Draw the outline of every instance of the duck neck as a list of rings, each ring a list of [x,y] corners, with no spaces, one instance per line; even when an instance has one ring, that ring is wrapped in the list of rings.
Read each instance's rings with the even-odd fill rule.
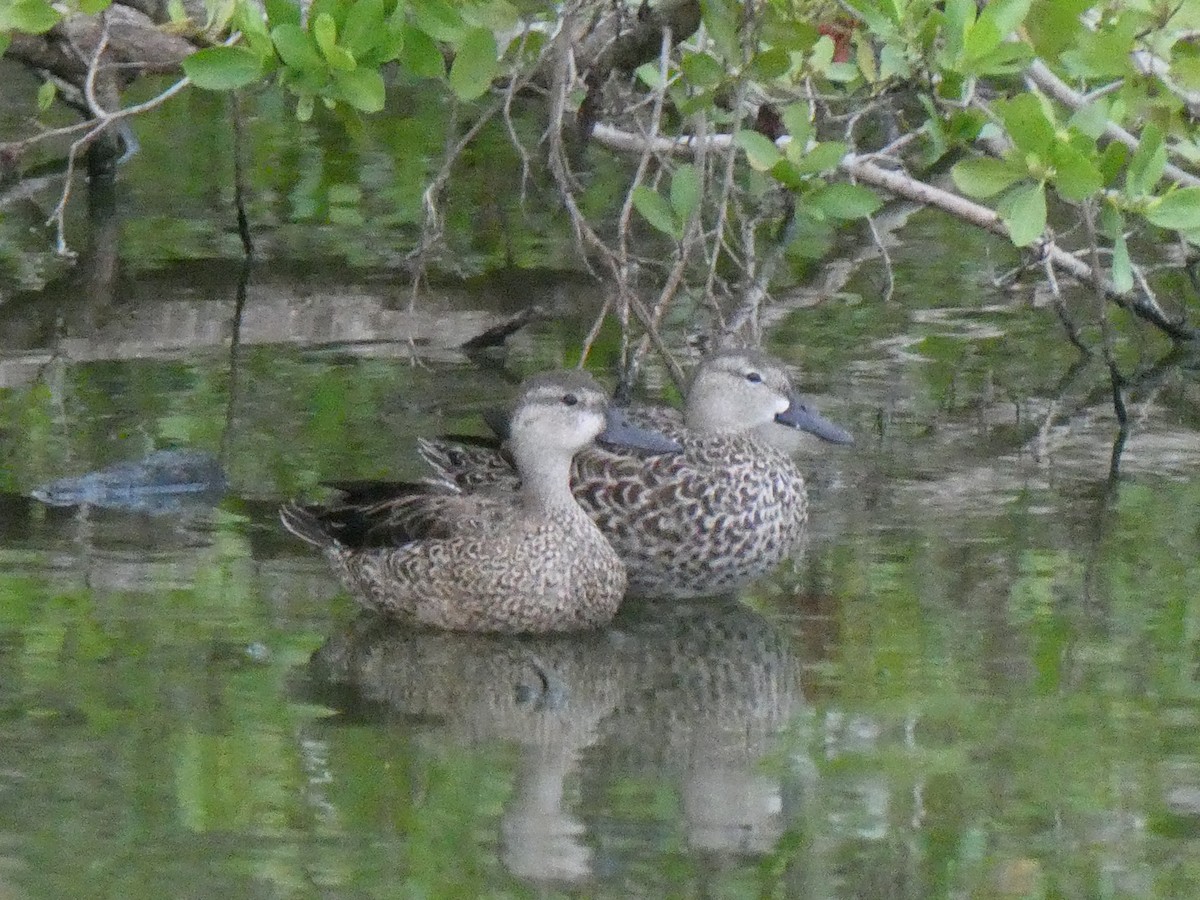
[[[571,458],[556,456],[552,458],[540,457],[536,461],[524,459],[518,452],[515,460],[522,479],[522,503],[528,510],[537,511],[574,506],[575,502],[569,486]]]
[[[700,410],[688,407],[685,411],[684,421],[688,430],[698,434],[709,435],[715,435],[723,433],[734,433],[737,429],[723,425],[721,419],[706,414]]]

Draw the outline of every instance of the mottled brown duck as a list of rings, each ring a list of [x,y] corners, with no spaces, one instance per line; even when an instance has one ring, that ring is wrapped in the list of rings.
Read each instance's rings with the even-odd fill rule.
[[[576,456],[571,471],[571,486],[578,501],[605,534],[627,567],[631,596],[674,599],[733,593],[773,570],[801,544],[809,515],[805,478],[789,454],[773,445],[772,431],[806,432],[834,445],[853,442],[848,432],[830,422],[796,396],[784,364],[757,351],[735,350],[711,355],[698,366],[689,388],[684,412],[658,407],[630,408],[630,418],[679,442],[682,453],[658,456],[592,446]],[[521,481],[508,449],[497,442],[464,443],[440,440],[420,442],[422,455],[436,471],[438,483],[468,490],[505,485],[512,489]]]
[[[520,490],[465,492],[453,485],[408,485],[382,503],[362,505],[351,500],[327,507],[283,506],[280,519],[291,533],[323,551],[349,590],[365,607],[409,622],[460,631],[527,633],[567,631],[603,625],[611,619],[626,591],[626,573],[619,557],[570,492],[569,475],[572,457],[594,441],[652,452],[675,452],[681,447],[660,435],[630,425],[618,411],[609,409],[606,393],[586,372],[572,371],[534,376],[524,384],[512,414],[510,453],[520,477]]]

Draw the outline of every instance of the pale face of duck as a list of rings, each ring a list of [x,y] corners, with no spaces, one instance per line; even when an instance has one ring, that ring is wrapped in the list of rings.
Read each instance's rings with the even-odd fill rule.
[[[657,453],[679,452],[682,446],[656,433],[632,426],[620,411],[610,408],[607,393],[589,374],[576,370],[540,374],[527,380],[517,401],[510,423],[510,448],[523,481],[548,482],[561,480],[563,491],[569,493],[566,476],[558,474],[565,471],[575,453],[595,441]]]
[[[548,465],[561,467],[569,463],[574,454],[595,440],[606,428],[607,395],[589,374],[579,371],[564,371],[534,376],[526,381],[516,403],[510,425],[512,452],[524,477],[529,477],[528,467],[539,468]]]
[[[686,420],[689,428],[702,433],[739,433],[753,430],[760,435],[775,429],[775,426],[811,433],[824,440],[835,443],[852,443],[852,437],[847,432],[826,419],[795,394],[783,364],[754,351],[726,351],[705,359],[698,368],[688,393]]]

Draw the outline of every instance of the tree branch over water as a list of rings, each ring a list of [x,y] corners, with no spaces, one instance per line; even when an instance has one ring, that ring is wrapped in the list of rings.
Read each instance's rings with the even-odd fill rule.
[[[583,0],[518,10],[505,3],[439,7],[439,15],[405,0],[347,0],[308,12],[235,0],[216,11],[190,0],[191,21],[173,20],[168,29],[122,0],[96,18],[25,2],[43,14],[17,23],[9,55],[78,85],[88,123],[5,144],[8,159],[53,136],[75,136],[66,163],[105,130],[192,84],[213,91],[270,83],[294,98],[296,116],[305,121],[326,105],[373,114],[417,79],[439,83],[454,111],[441,160],[427,174],[416,282],[442,240],[440,204],[460,158],[498,118],[520,155],[523,187],[540,154],[523,144],[513,123],[513,106],[534,97],[548,115],[543,157],[586,267],[614,284],[604,311],[622,325],[622,368],[631,375],[649,346],[666,349],[659,329],[684,297],[719,340],[755,340],[772,286],[794,280],[803,263],[828,251],[844,223],[871,222],[882,193],[932,207],[1024,249],[1029,268],[1074,278],[1177,341],[1197,338],[1197,329],[1163,305],[1145,262],[1131,256],[1130,240],[1153,228],[1175,235],[1188,254],[1200,238],[1200,143],[1194,94],[1177,68],[1200,24],[1182,5],[1077,15],[1016,2],[926,4],[859,0],[846,4],[673,0],[637,5]],[[599,148],[635,157],[613,221],[586,209],[587,154]],[[115,95],[134,72],[180,69],[188,76],[149,103],[123,109]],[[1088,247],[1072,248],[1086,212],[1094,217]],[[65,250],[62,223],[69,187],[56,210],[59,248]],[[585,353],[601,330],[602,317],[589,330]],[[399,66],[401,79],[384,79],[385,66]],[[931,173],[949,169],[954,186]]]

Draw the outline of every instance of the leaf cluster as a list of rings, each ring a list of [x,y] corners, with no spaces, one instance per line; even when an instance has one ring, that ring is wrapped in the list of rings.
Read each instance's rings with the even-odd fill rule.
[[[266,0],[262,8],[245,0],[235,0],[230,24],[244,39],[233,46],[213,46],[198,51],[184,62],[185,72],[198,87],[214,90],[230,90],[251,85],[271,75],[298,98],[297,115],[308,120],[318,99],[331,108],[341,102],[365,113],[382,111],[386,92],[382,66],[394,61],[412,76],[442,80],[461,100],[473,100],[485,94],[501,71],[501,41],[517,34],[518,10],[505,0],[455,4],[440,0],[316,0],[303,18],[300,7],[289,0]]]

